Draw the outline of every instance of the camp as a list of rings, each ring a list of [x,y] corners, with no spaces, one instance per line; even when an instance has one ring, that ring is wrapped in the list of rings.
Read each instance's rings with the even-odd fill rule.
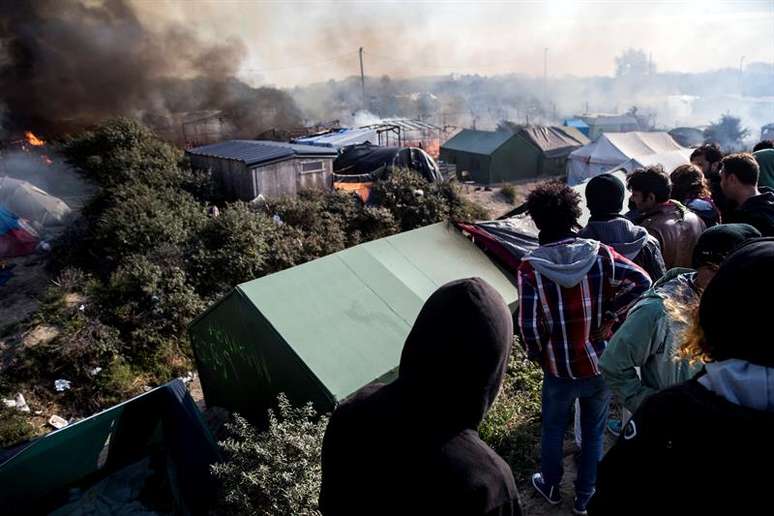
[[[1,176],[0,181],[0,205],[19,217],[25,219],[38,230],[64,224],[71,213],[70,208],[61,199],[52,196],[28,182],[8,176]]]

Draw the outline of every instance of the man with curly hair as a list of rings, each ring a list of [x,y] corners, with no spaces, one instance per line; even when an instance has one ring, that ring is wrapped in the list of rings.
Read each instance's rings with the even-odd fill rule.
[[[563,183],[549,182],[536,187],[527,198],[527,209],[539,231],[539,247],[523,258],[517,274],[520,305],[518,319],[523,344],[530,358],[539,362],[544,372],[542,407],[541,471],[533,475],[532,482],[535,489],[551,504],[560,504],[559,486],[562,476],[563,438],[576,398],[580,401],[582,446],[575,488],[574,512],[585,515],[585,508],[594,491],[597,464],[602,454],[602,437],[607,418],[610,393],[601,375],[598,363],[613,329],[622,321],[628,309],[652,284],[645,271],[610,247],[595,240],[580,238],[576,232],[581,211],[579,194]]]

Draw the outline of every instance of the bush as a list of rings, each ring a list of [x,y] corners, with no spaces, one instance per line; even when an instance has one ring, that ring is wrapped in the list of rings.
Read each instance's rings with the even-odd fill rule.
[[[516,190],[513,185],[507,184],[501,188],[500,193],[510,204],[514,204],[516,200]]]
[[[92,131],[87,131],[67,140],[63,147],[63,152],[70,162],[84,171],[86,175],[102,186],[112,187],[131,182],[138,182],[153,186],[178,186],[184,179],[185,175],[179,166],[183,158],[183,152],[158,138],[152,131],[137,121],[126,118],[117,118],[107,122]]]
[[[251,515],[255,514],[284,516],[291,514],[301,516],[319,515],[318,501],[321,478],[321,454],[322,440],[328,420],[326,416],[318,418],[311,404],[295,409],[282,393],[278,399],[278,412],[269,411],[269,426],[267,432],[259,433],[243,418],[237,416],[226,426],[230,436],[220,444],[226,458],[224,462],[212,466],[212,472],[222,483],[223,487],[219,512],[226,514]]]
[[[10,446],[31,438],[34,436],[34,430],[28,419],[25,415],[14,408],[7,407],[0,400],[0,448],[4,448]],[[3,398],[13,396],[0,396]]]

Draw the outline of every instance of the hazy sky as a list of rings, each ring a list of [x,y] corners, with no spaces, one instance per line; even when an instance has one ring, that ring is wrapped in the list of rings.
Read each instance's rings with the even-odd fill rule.
[[[614,70],[614,57],[627,48],[641,48],[650,53],[659,70],[692,72],[725,67],[739,67],[743,55],[745,64],[759,60],[774,64],[774,0],[713,2],[707,0],[648,2],[554,0],[542,2],[424,2],[384,1],[334,2],[330,1],[282,2],[235,0],[191,0],[185,1],[135,0],[139,11],[146,24],[160,26],[171,20],[181,22],[214,39],[239,38],[245,43],[247,55],[240,75],[251,83],[285,86],[336,79],[359,73],[357,49],[364,46],[366,75],[413,76],[447,74],[451,72],[493,74],[516,72],[543,76],[544,48],[548,48],[548,75],[611,75]]]

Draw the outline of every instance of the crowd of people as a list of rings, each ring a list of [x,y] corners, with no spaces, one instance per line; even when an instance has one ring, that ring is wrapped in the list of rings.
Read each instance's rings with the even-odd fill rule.
[[[581,435],[572,509],[575,514],[617,514],[726,512],[747,513],[761,508],[774,452],[774,346],[768,344],[765,293],[774,282],[774,144],[762,141],[753,152],[724,156],[715,144],[695,149],[690,162],[668,173],[660,165],[634,170],[624,183],[610,173],[591,178],[584,193],[591,218],[580,228],[581,195],[561,182],[539,184],[528,196],[526,208],[539,231],[539,247],[524,257],[516,273],[519,296],[516,328],[528,357],[543,368],[540,468],[531,478],[532,487],[551,505],[561,504],[565,434],[576,410]],[[501,387],[514,331],[511,315],[500,295],[481,279],[468,279],[447,284],[434,293],[424,305],[403,348],[398,379],[387,385],[369,385],[340,405],[332,415],[323,444],[320,508],[323,515],[384,514],[516,515],[523,513],[510,467],[479,438],[477,429]],[[621,419],[608,417],[613,398],[623,407]],[[617,436],[616,444],[604,453],[605,429]],[[623,214],[627,188],[631,194],[627,213]]]

